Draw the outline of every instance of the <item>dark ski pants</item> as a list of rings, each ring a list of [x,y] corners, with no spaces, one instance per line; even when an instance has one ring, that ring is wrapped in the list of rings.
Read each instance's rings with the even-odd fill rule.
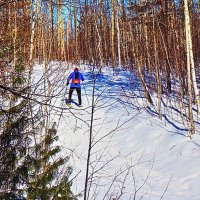
[[[74,90],[76,90],[78,97],[78,101],[80,106],[82,102],[81,97],[81,88],[71,87],[70,87],[69,91],[68,102],[71,103],[71,98]]]

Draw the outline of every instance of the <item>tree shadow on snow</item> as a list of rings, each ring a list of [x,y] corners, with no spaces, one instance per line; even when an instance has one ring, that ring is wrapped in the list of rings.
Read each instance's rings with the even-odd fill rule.
[[[98,93],[104,90],[107,92],[102,92],[101,95],[102,98],[114,98],[118,101],[122,101],[121,100],[116,98],[120,96],[120,94],[122,98],[125,95],[121,95],[125,92],[131,91],[131,95],[129,92],[130,97],[133,98],[143,98],[145,97],[140,94],[143,93],[143,89],[139,79],[135,78],[134,74],[123,71],[122,72],[122,73],[117,75],[110,73],[111,74],[106,74],[102,72],[93,73],[91,72],[87,72],[83,73],[85,80],[84,86],[87,87],[87,90],[92,90],[93,85],[95,79],[95,89]]]
[[[85,86],[88,93],[89,95],[93,88],[94,80],[95,82],[95,94],[96,96],[100,95],[102,99],[114,99],[118,102],[122,104],[130,107],[134,109],[142,109],[137,105],[129,104],[129,102],[125,101],[124,98],[124,94],[128,93],[128,98],[132,98],[143,99],[145,98],[144,93],[144,91],[142,85],[140,81],[134,74],[135,73],[125,70],[118,70],[117,73],[111,69],[110,70],[110,71],[105,73],[103,72],[98,71],[94,73],[90,71],[86,72],[83,73],[85,80],[84,86]],[[174,127],[177,131],[176,133],[182,135],[187,136],[182,132],[187,132],[190,130],[187,128],[183,128],[177,124],[181,124],[178,122],[174,121],[174,119],[170,119],[170,114],[169,116],[166,114],[162,114],[162,116],[166,121],[169,124]],[[186,114],[181,111],[177,108],[171,105],[170,106],[168,105],[161,99],[163,105],[165,109],[173,110],[175,114],[181,115],[185,118],[187,117]],[[159,113],[157,111],[153,110],[154,107],[147,106],[145,109],[152,117],[154,116],[159,117]],[[195,121],[195,123],[200,124],[199,122]]]
[[[190,131],[188,130],[190,129],[179,127],[174,121],[170,120],[170,118],[165,114],[160,115],[165,119],[168,124],[169,124],[177,130],[177,131],[172,133],[180,135],[184,136],[187,136],[186,132]],[[151,108],[152,107],[148,106],[147,105],[146,110],[152,117],[159,117],[159,113]],[[170,132],[172,132],[171,130]]]

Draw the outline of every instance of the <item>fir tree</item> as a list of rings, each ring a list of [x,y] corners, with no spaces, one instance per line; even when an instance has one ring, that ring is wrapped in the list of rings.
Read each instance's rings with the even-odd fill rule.
[[[28,196],[28,199],[39,199],[43,200],[58,199],[72,200],[76,199],[72,193],[70,188],[72,183],[68,180],[72,171],[72,167],[67,167],[63,172],[62,169],[69,158],[61,158],[59,154],[61,150],[59,146],[53,146],[54,141],[58,140],[57,132],[54,124],[51,129],[44,129],[43,114],[39,106],[31,100],[31,91],[26,84],[26,80],[25,69],[22,63],[22,59],[18,59],[16,63],[14,76],[10,75],[7,84],[1,89],[0,108],[0,119],[1,123],[0,134],[0,199],[4,199],[21,200]],[[42,135],[44,140],[40,140]],[[37,108],[33,110],[35,105]]]
[[[27,129],[29,125],[29,119],[28,117],[30,113],[28,106],[28,100],[21,98],[18,96],[13,94],[12,92],[24,88],[24,79],[21,75],[23,70],[23,68],[20,61],[17,62],[19,63],[15,68],[15,76],[10,76],[8,80],[7,85],[10,91],[4,91],[0,94],[3,94],[0,99],[1,108],[0,113],[1,126],[0,133],[0,199],[20,199],[21,193],[24,191],[20,189],[26,184],[26,180],[28,176],[27,159],[27,151],[29,136]]]
[[[61,150],[59,146],[53,146],[54,141],[58,141],[58,136],[56,136],[57,132],[55,128],[55,122],[52,128],[48,129],[47,133],[44,137],[44,139],[35,146],[34,145],[34,150],[32,154],[33,155],[31,159],[32,161],[30,168],[29,180],[30,180],[28,191],[28,199],[32,199],[32,200],[36,199],[47,200],[51,199],[60,200],[72,200],[76,199],[72,193],[70,189],[72,183],[68,179],[72,171],[72,167],[66,167],[64,173],[60,168],[67,162],[70,157],[62,158],[58,155]]]

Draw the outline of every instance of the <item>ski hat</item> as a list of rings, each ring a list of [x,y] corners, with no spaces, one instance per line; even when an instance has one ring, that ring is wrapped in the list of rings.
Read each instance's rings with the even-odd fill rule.
[[[78,68],[76,67],[75,66],[74,71],[78,71]]]

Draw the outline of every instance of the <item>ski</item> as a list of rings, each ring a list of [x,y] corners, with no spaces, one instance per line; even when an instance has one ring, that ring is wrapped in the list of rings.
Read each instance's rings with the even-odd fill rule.
[[[71,104],[68,103],[67,106],[68,108],[72,108]]]

